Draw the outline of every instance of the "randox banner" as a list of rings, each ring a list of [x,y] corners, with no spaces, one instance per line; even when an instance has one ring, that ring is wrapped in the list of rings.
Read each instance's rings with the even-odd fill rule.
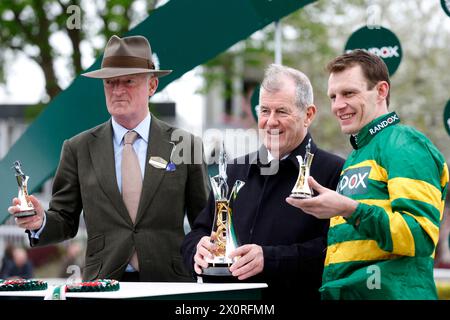
[[[256,86],[251,97],[251,108],[252,114],[256,122],[258,122],[258,117],[256,108],[258,107],[259,101],[260,85]]]
[[[441,0],[441,5],[445,13],[450,17],[450,0]]]
[[[402,57],[402,50],[400,42],[396,35],[391,31],[383,27],[370,29],[367,27],[362,27],[353,33],[348,40],[345,46],[345,52],[347,52],[356,49],[364,49],[382,58],[388,68],[390,76],[394,74],[400,64]]]
[[[149,39],[153,50],[158,57],[160,69],[174,69],[173,73],[161,79],[159,90],[198,65],[206,62],[227,49],[237,42],[248,37],[256,31],[316,0],[173,0],[151,12],[148,18],[131,30],[125,35],[143,35]],[[19,160],[30,177],[28,188],[29,193],[36,192],[41,185],[55,173],[58,164],[61,148],[64,140],[107,120],[109,116],[106,110],[102,81],[78,76],[70,86],[53,99],[46,108],[12,147],[9,152],[0,162],[0,224],[9,217],[7,210],[12,198],[17,195],[17,185],[12,167],[14,161]],[[91,71],[100,67],[102,57],[98,57],[94,64],[85,71]]]
[[[450,100],[449,100],[446,105],[446,106],[444,110],[444,117],[443,115],[444,122],[444,126],[448,134],[450,135]]]

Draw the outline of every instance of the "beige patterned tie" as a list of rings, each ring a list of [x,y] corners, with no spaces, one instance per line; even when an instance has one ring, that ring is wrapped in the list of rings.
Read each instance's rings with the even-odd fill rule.
[[[121,173],[122,175],[122,196],[126,207],[134,225],[136,219],[142,187],[142,176],[138,158],[133,146],[134,141],[138,138],[138,134],[134,131],[128,131],[124,137],[124,145],[122,153]],[[134,251],[130,264],[138,271],[139,269],[136,251]]]

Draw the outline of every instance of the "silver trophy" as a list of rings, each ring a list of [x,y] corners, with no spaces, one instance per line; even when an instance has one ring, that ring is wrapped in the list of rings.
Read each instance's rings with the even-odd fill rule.
[[[18,198],[20,201],[20,211],[15,213],[14,216],[19,218],[23,217],[32,216],[36,214],[35,209],[29,198],[27,187],[29,177],[24,174],[21,168],[21,164],[19,161],[15,161],[13,167],[18,185]]]
[[[208,263],[208,268],[203,268],[203,274],[213,276],[231,276],[229,268],[234,261],[227,256],[239,246],[236,232],[233,223],[232,205],[240,189],[244,186],[245,182],[238,180],[235,183],[230,194],[227,182],[226,168],[227,166],[227,156],[222,142],[222,145],[219,156],[219,174],[210,178],[213,193],[215,200],[215,213],[211,235],[211,241],[214,245],[214,250],[212,251],[213,259],[205,258]]]
[[[308,146],[307,144],[304,158],[298,154],[297,159],[299,163],[299,174],[295,185],[291,192],[290,197],[303,199],[312,197],[313,193],[308,183],[308,178],[310,175],[310,169],[314,155],[310,152],[311,150],[311,139],[309,139]]]

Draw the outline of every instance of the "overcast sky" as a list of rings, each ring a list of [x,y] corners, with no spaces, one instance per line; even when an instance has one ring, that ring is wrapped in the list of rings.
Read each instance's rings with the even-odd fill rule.
[[[199,71],[195,69],[187,73],[177,80],[168,85],[164,90],[153,97],[152,101],[158,102],[167,101],[174,101],[176,104],[177,116],[183,121],[186,129],[198,130],[202,123],[203,116],[204,100],[200,94],[195,93],[200,87],[203,81],[201,77],[197,75]],[[44,94],[44,77],[41,69],[32,61],[21,55],[8,69],[8,79],[6,87],[0,87],[0,104],[34,104],[38,103]],[[64,73],[65,68],[57,64],[58,74]],[[69,82],[71,78],[67,75],[64,81]],[[67,82],[64,88],[69,84]]]
[[[40,67],[33,61],[29,59],[24,55],[19,54],[11,60],[14,61],[6,68],[7,78],[7,84],[0,86],[0,104],[37,104],[45,95],[45,82],[43,73]],[[195,93],[201,86],[203,80],[198,74],[198,69],[195,69],[168,85],[164,90],[153,97],[151,101],[159,102],[168,101],[174,101],[176,104],[177,115],[187,129],[192,128],[192,131],[197,131],[201,127],[203,116],[204,100],[202,96]],[[52,46],[65,57],[71,56],[71,45],[67,36],[59,32],[52,34],[50,39]],[[58,78],[59,85],[64,89],[70,85],[72,78],[66,66],[68,60],[64,58],[59,58],[55,63],[55,67]],[[92,47],[85,43],[81,46],[82,54],[82,65],[86,69],[94,63],[96,57],[94,57]],[[89,1],[84,1],[83,5],[84,13],[88,16],[94,14]],[[103,39],[92,39],[102,43],[97,43],[100,47],[104,46]],[[158,0],[158,7],[168,2],[167,0]],[[138,0],[136,6],[143,5]]]

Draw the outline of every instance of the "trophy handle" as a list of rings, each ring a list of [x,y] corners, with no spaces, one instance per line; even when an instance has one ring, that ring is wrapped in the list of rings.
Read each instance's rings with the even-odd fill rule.
[[[310,168],[311,167],[314,156],[314,154],[308,152],[306,155],[306,158],[305,163],[308,168]]]
[[[245,182],[240,180],[236,180],[228,199],[228,200],[230,203],[232,199],[233,201],[237,195],[237,194],[240,190],[245,184]]]

